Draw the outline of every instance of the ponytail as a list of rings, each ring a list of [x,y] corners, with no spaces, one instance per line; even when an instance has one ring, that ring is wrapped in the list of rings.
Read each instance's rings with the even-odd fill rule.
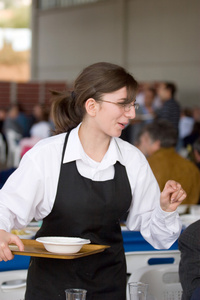
[[[76,96],[74,92],[63,92],[51,91],[52,95],[52,116],[55,127],[54,133],[57,134],[63,133],[68,131],[76,127],[82,120],[83,119],[83,115],[81,114],[80,109],[78,112],[75,108],[75,100]]]

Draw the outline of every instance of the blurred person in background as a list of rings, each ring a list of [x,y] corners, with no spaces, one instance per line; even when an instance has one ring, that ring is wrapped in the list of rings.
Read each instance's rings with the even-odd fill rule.
[[[181,183],[187,194],[187,196],[183,203],[186,204],[197,204],[199,200],[200,194],[200,173],[198,169],[194,163],[182,157],[176,152],[175,148],[177,141],[178,135],[177,131],[170,122],[163,120],[159,120],[146,125],[142,130],[139,137],[139,142],[138,147],[143,153],[146,156],[152,170],[158,182],[160,189],[162,190],[165,183],[169,178],[176,180]]]
[[[194,142],[193,146],[194,160],[198,168],[200,169],[200,137]]]
[[[3,134],[3,127],[6,116],[6,110],[4,108],[0,108],[0,133]]]
[[[52,132],[52,126],[49,121],[49,109],[43,105],[34,105],[33,112],[33,114],[35,122],[34,123],[31,127],[30,130],[30,137],[28,138],[23,138],[20,142],[21,152],[21,156],[22,156],[29,150],[38,142],[42,139],[46,138],[51,136]]]
[[[155,112],[154,103],[156,96],[156,90],[152,87],[151,86],[146,84],[145,86],[143,83],[142,90],[141,92],[140,90],[140,102],[139,109],[137,110],[137,114],[135,119],[130,121],[128,126],[125,129],[122,134],[121,138],[132,144],[137,144],[137,139],[138,135],[142,128],[146,123],[152,122],[155,116]],[[135,98],[138,99],[138,97]]]
[[[187,136],[184,138],[183,139],[183,146],[187,151],[187,157],[192,160],[193,159],[193,155],[192,152],[193,146],[195,142],[200,136],[200,121],[195,121],[191,134]]]
[[[4,124],[6,117],[6,109],[2,108],[0,108],[0,134],[1,134],[4,141],[6,142],[6,140],[4,132]]]
[[[181,112],[179,103],[175,100],[175,97],[177,89],[175,84],[171,82],[164,82],[159,84],[157,91],[158,96],[160,99],[162,103],[162,105],[160,109],[156,111],[156,113],[157,119],[161,119],[168,120],[174,127],[178,132],[178,128],[180,116],[180,112]]]
[[[179,138],[181,142],[182,142],[185,137],[191,134],[191,133],[193,129],[194,123],[193,112],[191,108],[183,108],[181,111],[181,116],[179,122]]]
[[[155,110],[154,103],[156,96],[156,90],[152,87],[150,85],[146,85],[144,88],[143,93],[143,103],[141,104],[140,105],[135,119],[130,121],[130,123],[129,127],[131,127],[132,131],[130,135],[130,140],[127,141],[133,144],[133,145],[137,145],[138,141],[138,136],[144,125],[150,123],[154,120],[155,116]]]
[[[184,138],[191,134],[194,125],[193,110],[190,108],[182,108],[181,111],[181,116],[179,122],[179,128],[178,132],[179,134],[178,141],[176,149],[177,151],[181,156],[186,157],[188,156],[187,150],[184,146]]]
[[[184,137],[183,142],[184,147],[186,147],[190,146],[192,149],[192,147],[194,143],[200,136],[200,108],[199,106],[195,106],[193,109],[193,117],[194,121],[193,128],[190,134]]]
[[[6,136],[8,130],[11,130],[20,135],[23,136],[23,129],[19,122],[18,123],[20,113],[18,105],[14,104],[8,108],[8,109],[5,120],[3,126],[3,130]]]
[[[193,160],[194,162],[200,171],[200,137],[194,142],[193,147]],[[199,199],[199,203],[197,204],[200,204],[200,196]]]
[[[16,106],[18,110],[18,114],[16,120],[18,124],[19,124],[22,130],[22,134],[24,138],[25,137],[29,136],[30,125],[30,121],[28,117],[25,112],[23,107],[21,103],[20,105],[20,102],[16,103],[15,106]]]
[[[23,137],[24,133],[24,129],[19,121],[20,117],[20,112],[18,104],[14,104],[9,107],[3,127],[3,131],[5,135],[7,146],[7,162],[6,160],[7,167],[17,167],[19,163],[20,159],[20,148],[19,143],[20,141]]]
[[[141,120],[143,124],[150,123],[154,119],[155,115],[155,109],[154,104],[156,96],[156,90],[152,87],[147,87],[144,91],[144,103],[140,105],[138,112],[139,117]]]
[[[195,121],[196,122],[200,122],[200,107],[199,106],[195,106],[193,110],[193,117]]]
[[[35,105],[34,104],[31,116],[31,122],[32,122],[31,126],[36,123],[40,121],[43,117],[44,106],[43,104],[39,104],[39,103]]]
[[[6,110],[4,108],[0,108],[0,170],[3,164],[4,165],[6,161],[7,157],[8,150],[6,138],[3,130],[4,123],[6,116]]]
[[[31,126],[30,131],[30,136],[33,137],[37,137],[41,139],[44,138],[49,137],[51,134],[51,126],[49,120],[49,109],[43,105],[37,105],[34,107],[34,111],[35,123]]]

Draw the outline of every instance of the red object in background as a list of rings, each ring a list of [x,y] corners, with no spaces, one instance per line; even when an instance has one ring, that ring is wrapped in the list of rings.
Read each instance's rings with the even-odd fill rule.
[[[21,152],[21,157],[29,150],[33,147],[29,146],[24,146]]]

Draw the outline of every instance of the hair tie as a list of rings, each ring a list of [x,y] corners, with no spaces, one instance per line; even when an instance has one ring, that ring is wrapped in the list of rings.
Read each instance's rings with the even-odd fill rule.
[[[76,97],[74,90],[73,92],[72,90],[71,95],[72,100],[75,100],[75,95]]]

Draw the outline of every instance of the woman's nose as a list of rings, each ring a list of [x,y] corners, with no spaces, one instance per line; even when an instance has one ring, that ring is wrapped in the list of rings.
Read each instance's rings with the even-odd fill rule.
[[[136,115],[135,108],[136,107],[132,106],[131,107],[129,111],[125,111],[124,113],[127,118],[130,119],[134,119]]]

